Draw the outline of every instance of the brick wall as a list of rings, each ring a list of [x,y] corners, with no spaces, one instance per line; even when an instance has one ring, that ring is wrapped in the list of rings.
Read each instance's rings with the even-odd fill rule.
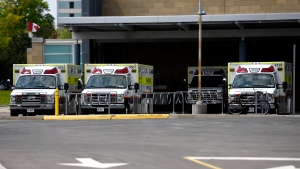
[[[141,16],[174,15],[194,15],[198,13],[198,6],[199,0],[102,0],[102,12],[103,16]],[[201,0],[203,8],[209,15],[214,14],[233,14],[256,13],[285,13],[300,12],[300,0]]]

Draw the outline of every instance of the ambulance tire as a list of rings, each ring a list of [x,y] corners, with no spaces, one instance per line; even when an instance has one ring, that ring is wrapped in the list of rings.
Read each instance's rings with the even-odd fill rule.
[[[20,114],[15,110],[10,110],[10,116],[18,116]]]

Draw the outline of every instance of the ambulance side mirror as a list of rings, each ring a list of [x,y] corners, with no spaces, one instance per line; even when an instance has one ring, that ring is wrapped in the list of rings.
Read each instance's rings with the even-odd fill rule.
[[[225,89],[227,85],[226,84],[227,80],[226,82],[226,78],[223,78],[222,82],[222,86],[224,90]]]
[[[6,90],[10,89],[11,85],[10,87],[10,79],[7,79],[6,86]]]
[[[67,92],[69,88],[69,84],[68,83],[64,83],[64,90]]]
[[[139,88],[139,84],[138,83],[134,83],[134,89],[136,94],[137,92],[137,91]]]
[[[282,86],[285,91],[287,88],[287,82],[283,82]]]
[[[82,89],[83,87],[82,80],[80,79],[79,78],[77,83],[78,85],[78,89]]]

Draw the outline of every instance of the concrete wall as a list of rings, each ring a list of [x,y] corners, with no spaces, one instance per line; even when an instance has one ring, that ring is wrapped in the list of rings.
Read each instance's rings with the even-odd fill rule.
[[[197,14],[198,10],[198,6],[199,0],[102,0],[102,12],[103,16],[137,16],[178,15],[193,15]],[[201,0],[203,8],[209,15],[214,14],[238,14],[261,13],[285,13],[300,12],[300,0]]]

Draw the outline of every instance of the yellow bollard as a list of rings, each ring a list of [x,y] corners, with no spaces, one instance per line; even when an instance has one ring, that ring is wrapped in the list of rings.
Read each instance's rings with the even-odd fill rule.
[[[55,93],[55,116],[58,116],[59,114],[59,92],[58,88],[56,88]]]

